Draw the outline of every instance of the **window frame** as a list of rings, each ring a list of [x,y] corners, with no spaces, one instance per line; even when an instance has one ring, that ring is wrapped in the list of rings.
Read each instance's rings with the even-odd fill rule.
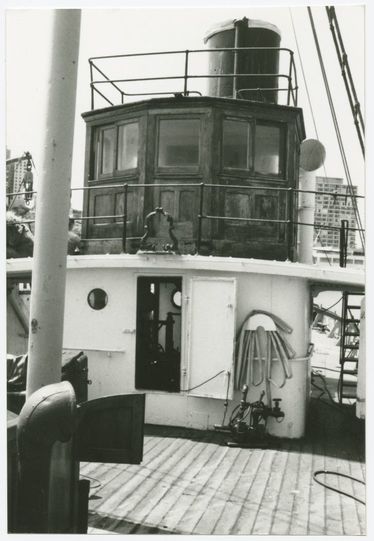
[[[133,176],[137,174],[139,170],[139,164],[142,130],[142,124],[140,115],[119,120],[115,122],[97,127],[97,138],[96,142],[97,148],[97,157],[95,169],[96,173],[96,180],[103,180],[126,176]],[[118,169],[119,143],[119,133],[120,127],[129,124],[138,124],[138,138],[137,159],[137,163],[136,167],[125,169]],[[112,129],[116,130],[114,135],[115,143],[113,151],[113,170],[108,173],[101,173],[103,154],[103,134],[105,130]]]
[[[253,174],[262,178],[268,178],[284,180],[286,179],[287,165],[286,161],[287,151],[287,124],[283,122],[270,120],[266,119],[256,119],[255,123],[254,138],[254,149],[253,170]],[[277,174],[271,173],[263,173],[256,171],[255,165],[256,155],[256,145],[257,127],[258,125],[262,126],[266,126],[279,128],[280,139],[279,140],[279,165]]]
[[[253,117],[249,116],[243,116],[231,115],[225,114],[221,121],[221,170],[223,173],[236,174],[244,173],[247,175],[252,175],[254,171],[254,153],[255,147],[254,142],[255,136],[255,121]],[[246,168],[224,166],[224,124],[226,120],[232,121],[236,121],[246,123],[250,129],[251,140],[248,146],[247,151],[247,161],[248,167]],[[251,146],[251,154],[248,152]]]
[[[156,174],[167,175],[201,175],[202,171],[203,153],[204,121],[204,113],[199,113],[186,111],[185,113],[160,114],[156,115],[155,139],[154,146],[154,169]],[[197,165],[173,165],[169,166],[165,165],[159,165],[160,135],[160,125],[163,120],[199,120],[198,144],[199,158]]]

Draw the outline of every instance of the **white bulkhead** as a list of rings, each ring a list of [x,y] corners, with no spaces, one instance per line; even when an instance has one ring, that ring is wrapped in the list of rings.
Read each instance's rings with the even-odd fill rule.
[[[67,276],[66,317],[64,329],[64,350],[83,351],[88,355],[89,375],[89,399],[114,394],[146,392],[146,422],[206,429],[222,422],[225,397],[229,398],[229,413],[240,401],[240,392],[233,389],[236,334],[247,315],[253,310],[265,310],[281,318],[294,330],[286,338],[297,354],[290,362],[293,376],[281,389],[272,386],[272,398],[280,398],[285,417],[281,424],[269,418],[268,429],[271,434],[283,437],[297,438],[303,436],[309,387],[309,368],[306,356],[310,342],[311,297],[308,278],[301,276],[289,276],[289,263],[238,260],[219,258],[156,256],[116,256],[85,256],[69,263]],[[148,384],[136,384],[137,300],[138,282],[143,277],[180,279],[182,285],[180,339],[180,382],[178,391],[169,391],[146,388]],[[91,309],[87,298],[93,289],[102,289],[107,294],[107,304],[101,309]],[[264,387],[261,383],[258,387],[250,386],[249,401],[258,400]],[[273,362],[272,374],[275,381],[281,381],[280,362]],[[180,331],[175,323],[174,335]]]

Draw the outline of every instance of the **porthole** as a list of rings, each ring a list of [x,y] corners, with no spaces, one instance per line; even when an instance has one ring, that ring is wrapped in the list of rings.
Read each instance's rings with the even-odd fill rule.
[[[181,296],[181,292],[179,289],[175,289],[172,293],[171,297],[171,301],[174,307],[178,308],[179,310],[181,307],[181,303],[182,299]]]
[[[103,289],[99,288],[94,288],[96,289],[91,290],[89,294],[88,293],[87,301],[90,307],[95,310],[100,310],[104,308],[107,304],[108,300],[108,296],[107,294]]]

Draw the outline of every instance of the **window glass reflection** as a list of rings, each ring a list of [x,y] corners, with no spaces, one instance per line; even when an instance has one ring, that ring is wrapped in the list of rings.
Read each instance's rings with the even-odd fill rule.
[[[117,166],[118,170],[123,170],[135,168],[137,167],[138,155],[138,149],[139,127],[137,122],[119,126],[118,143],[118,162]]]
[[[257,173],[271,175],[280,175],[280,169],[281,131],[278,126],[265,125],[257,124],[256,127],[255,154],[255,172]]]
[[[223,123],[223,168],[249,169],[251,160],[252,150],[250,126],[249,122],[243,121],[225,119]]]
[[[158,166],[195,166],[199,164],[199,150],[200,128],[200,119],[171,119],[169,120],[160,120],[159,129],[159,138],[158,161]]]

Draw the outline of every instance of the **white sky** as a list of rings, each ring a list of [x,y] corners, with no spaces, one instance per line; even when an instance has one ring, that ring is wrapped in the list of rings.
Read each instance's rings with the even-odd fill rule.
[[[299,106],[303,107],[307,137],[316,137],[308,104],[288,7],[255,7],[248,2],[245,7],[224,8],[220,7],[197,8],[83,9],[82,14],[79,71],[72,180],[72,187],[83,186],[85,124],[80,114],[90,109],[89,75],[88,58],[92,56],[159,50],[204,48],[203,37],[211,26],[226,19],[244,17],[266,20],[278,26],[282,33],[281,46],[295,50],[298,71],[299,93]],[[6,142],[14,157],[28,150],[33,155],[37,170],[36,179],[43,166],[42,156],[49,61],[49,47],[51,35],[53,9],[10,9],[6,15]],[[319,136],[327,151],[325,167],[328,176],[344,177],[344,171],[337,144],[306,8],[299,3],[292,11]],[[348,159],[353,184],[357,184],[362,194],[364,187],[364,170],[363,161],[328,24],[325,8],[321,6],[313,6],[313,13]],[[357,5],[337,5],[336,10],[360,103],[364,111],[365,39],[365,7]],[[164,75],[170,73],[170,65],[162,65],[159,74]],[[325,174],[322,168],[318,174]]]

